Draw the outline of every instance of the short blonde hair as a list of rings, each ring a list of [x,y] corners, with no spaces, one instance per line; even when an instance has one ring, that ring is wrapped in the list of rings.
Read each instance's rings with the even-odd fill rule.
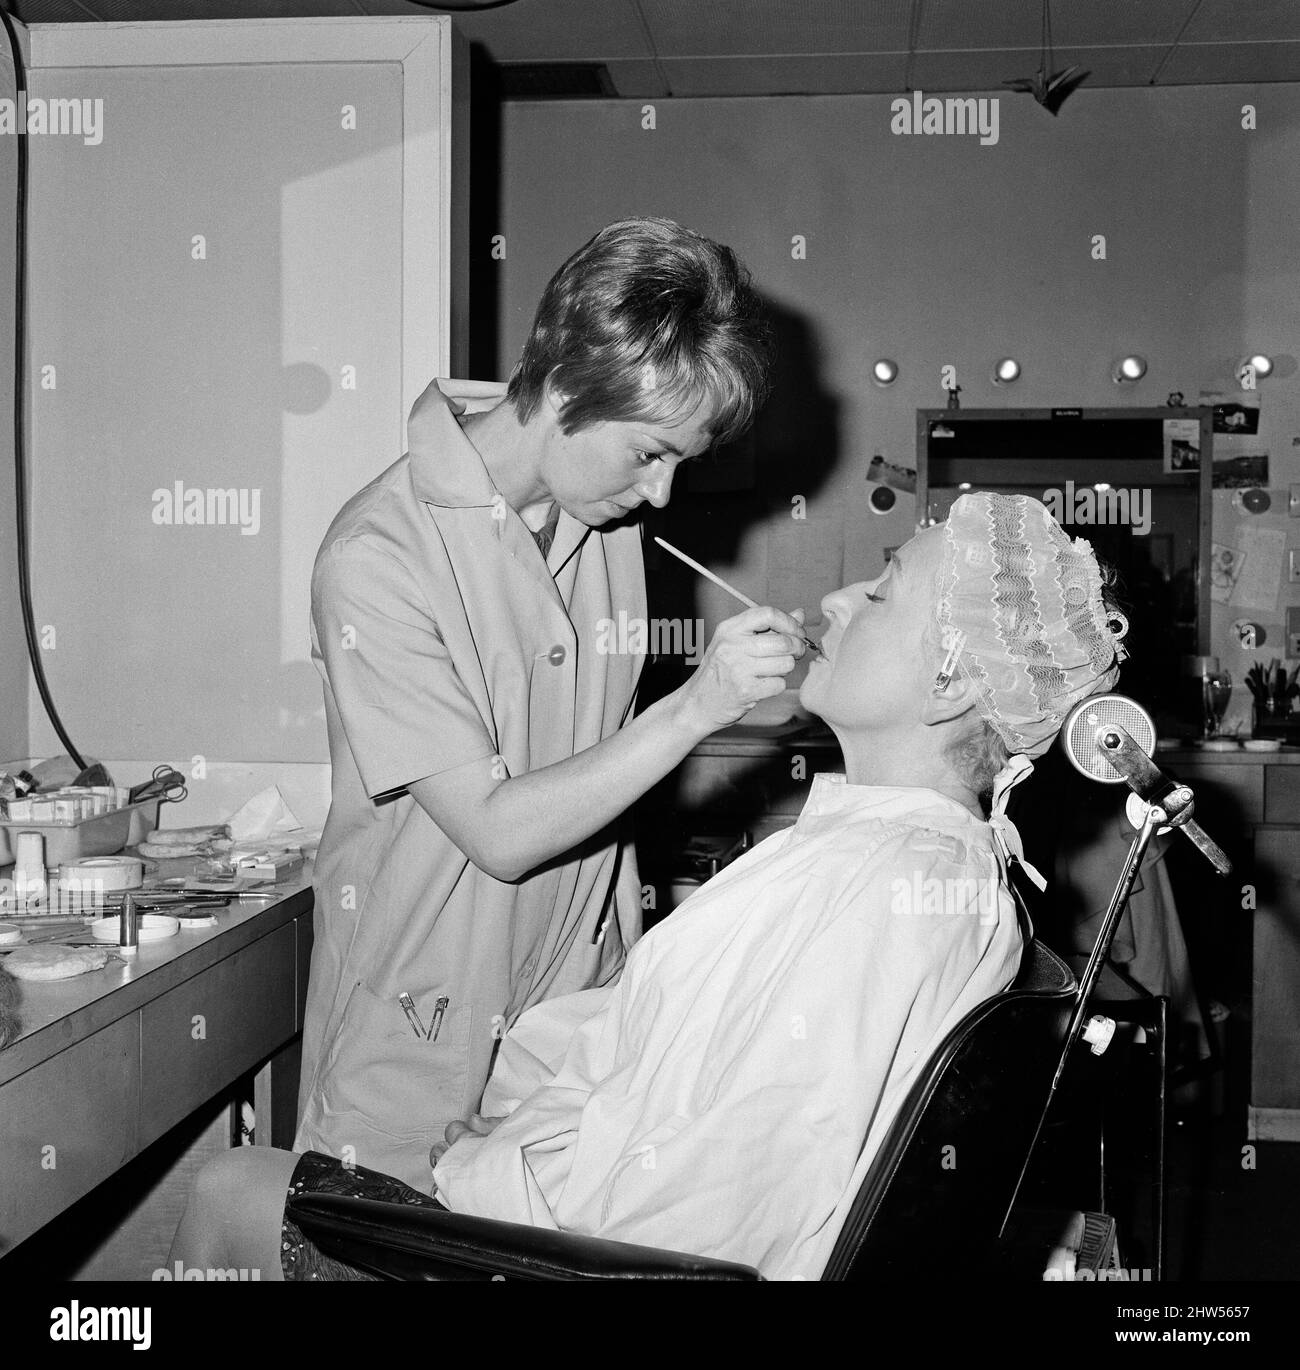
[[[711,437],[719,445],[736,439],[750,426],[769,389],[770,333],[749,274],[732,250],[665,218],[636,218],[607,225],[568,259],[547,284],[507,395],[522,423],[538,409],[548,380],[568,396],[559,413],[561,430],[569,435],[600,422],[679,422],[707,402],[715,410]]]

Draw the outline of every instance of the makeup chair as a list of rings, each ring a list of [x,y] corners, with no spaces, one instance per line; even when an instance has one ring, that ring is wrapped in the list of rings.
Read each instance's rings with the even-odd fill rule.
[[[907,1096],[864,1181],[821,1278],[849,1280],[935,1276],[937,1252],[953,1272],[988,1269],[1045,1112],[1077,997],[1078,984],[1068,966],[1043,945],[1029,937],[1015,984],[974,1010],[951,1031]],[[382,1278],[404,1280],[577,1279],[758,1280],[759,1272],[743,1265],[601,1239],[418,1207],[324,1194],[306,1194],[291,1200],[286,1212],[322,1252]],[[1063,1214],[1050,1230],[1067,1229],[1073,1215]],[[1089,1230],[1104,1230],[1104,1223],[1089,1219]]]
[[[1091,997],[1151,838],[1166,823],[1188,835],[1222,875],[1231,869],[1226,857],[1194,821],[1191,788],[1168,779],[1149,762],[1156,734],[1148,716],[1124,696],[1106,695],[1083,701],[1064,722],[1061,741],[1080,769],[1106,783],[1127,782],[1144,811],[1082,978],[1031,935],[1020,875],[1013,865],[1011,883],[1027,940],[1014,984],[970,1012],[946,1037],[906,1097],[864,1180],[821,1277],[827,1280],[931,1279],[1001,1271],[1011,1278],[1094,1278],[1118,1262],[1114,1222],[1103,1213],[1024,1213],[1015,1206],[1066,1067],[1085,1041],[1100,1055],[1116,1025],[1109,1018],[1087,1018]],[[285,1212],[324,1253],[380,1278],[402,1280],[759,1280],[752,1267],[697,1256],[408,1205],[326,1194],[303,1194],[290,1201]],[[1127,730],[1150,724],[1140,745]]]

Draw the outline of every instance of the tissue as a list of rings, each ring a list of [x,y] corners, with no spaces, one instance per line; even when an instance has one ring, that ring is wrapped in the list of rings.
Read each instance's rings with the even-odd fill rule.
[[[273,785],[256,794],[228,819],[232,839],[237,843],[257,842],[291,833],[302,833],[301,824],[287,805],[278,787]]]

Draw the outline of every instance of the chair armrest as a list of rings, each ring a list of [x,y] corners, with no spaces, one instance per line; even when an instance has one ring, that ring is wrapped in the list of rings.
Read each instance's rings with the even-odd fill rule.
[[[453,1213],[438,1208],[389,1203],[340,1195],[306,1193],[289,1200],[285,1213],[324,1254],[385,1279],[458,1281],[509,1278],[531,1280],[760,1280],[758,1270],[739,1264],[553,1230]]]

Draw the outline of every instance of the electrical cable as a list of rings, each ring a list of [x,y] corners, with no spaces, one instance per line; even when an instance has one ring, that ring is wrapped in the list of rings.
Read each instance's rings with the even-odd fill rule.
[[[24,413],[26,400],[26,233],[28,174],[28,137],[25,125],[17,129],[17,173],[15,243],[15,341],[13,390],[15,495],[19,589],[26,643],[33,676],[45,710],[63,746],[80,771],[87,765],[70,739],[55,706],[45,675],[36,635],[31,597],[27,504]],[[27,94],[26,68],[9,11],[0,5],[0,17],[8,38],[14,70],[16,107],[24,121]]]

